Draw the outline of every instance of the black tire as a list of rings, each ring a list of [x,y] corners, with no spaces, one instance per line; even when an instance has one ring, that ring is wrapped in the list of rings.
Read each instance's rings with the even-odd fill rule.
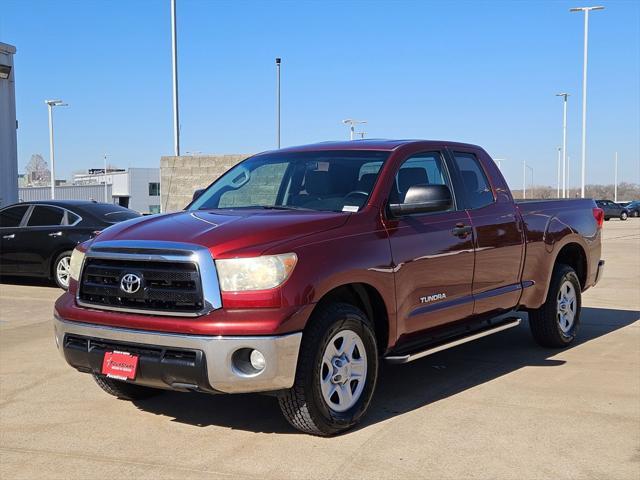
[[[562,348],[568,346],[575,338],[580,324],[581,304],[581,286],[575,271],[569,265],[557,264],[553,272],[546,301],[540,308],[529,311],[529,323],[531,331],[536,342],[542,346],[552,348]],[[567,331],[563,331],[559,317],[559,303],[560,288],[564,286],[567,281],[573,286],[575,294],[575,312],[571,326]]]
[[[634,217],[638,217],[640,214],[638,210],[634,210],[632,213],[633,218]]]
[[[319,436],[330,436],[347,430],[355,426],[367,411],[376,385],[378,373],[378,351],[374,331],[369,321],[364,313],[350,304],[338,303],[319,307],[310,320],[307,328],[304,333],[300,350],[294,386],[279,396],[279,402],[282,412],[290,424],[295,428],[306,433]],[[331,340],[342,331],[350,331],[357,334],[363,344],[366,355],[366,370],[363,391],[350,409],[338,413],[328,405],[321,390],[321,375],[323,375],[323,355]],[[347,383],[351,389],[351,380]]]
[[[72,251],[66,251],[59,254],[55,259],[52,265],[52,276],[55,283],[58,287],[64,290],[68,290],[68,282],[69,276],[67,276],[66,284],[60,277],[59,279],[58,271],[59,265],[66,260],[68,266],[71,258]]]
[[[609,221],[610,219],[610,217],[605,217],[604,219],[605,221]]]
[[[620,215],[620,220],[622,221],[626,221],[628,217],[628,213],[626,212],[622,212]]]
[[[107,393],[120,399],[132,401],[145,399],[161,393],[161,390],[129,383],[122,381],[109,378],[103,375],[93,374],[93,377],[98,386]]]

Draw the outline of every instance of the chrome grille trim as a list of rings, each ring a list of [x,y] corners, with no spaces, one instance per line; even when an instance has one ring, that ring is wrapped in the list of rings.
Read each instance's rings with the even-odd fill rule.
[[[86,252],[80,272],[76,294],[76,301],[78,305],[92,309],[134,313],[139,314],[167,316],[195,317],[204,315],[222,307],[221,296],[217,273],[214,260],[209,250],[203,246],[182,242],[173,242],[138,240],[111,240],[107,241],[98,241],[95,245],[91,245]],[[80,297],[86,261],[90,258],[120,260],[128,260],[140,262],[167,262],[194,263],[199,271],[204,305],[200,311],[194,312],[178,312],[170,310],[154,310],[102,305],[83,301]]]

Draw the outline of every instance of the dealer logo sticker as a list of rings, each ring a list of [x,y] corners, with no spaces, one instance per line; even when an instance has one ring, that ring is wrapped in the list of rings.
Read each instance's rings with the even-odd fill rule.
[[[123,276],[120,283],[120,289],[124,292],[128,294],[134,294],[140,289],[141,285],[141,278],[137,275],[132,273],[128,273]]]

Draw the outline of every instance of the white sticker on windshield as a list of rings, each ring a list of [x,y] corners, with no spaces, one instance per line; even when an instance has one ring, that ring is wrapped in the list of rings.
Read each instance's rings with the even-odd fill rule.
[[[360,207],[356,206],[344,205],[342,211],[345,212],[358,212],[359,208]]]

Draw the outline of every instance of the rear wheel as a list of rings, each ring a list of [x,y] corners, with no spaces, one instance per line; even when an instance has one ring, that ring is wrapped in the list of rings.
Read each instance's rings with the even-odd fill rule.
[[[628,213],[625,211],[620,214],[620,220],[625,221],[626,221],[628,217]]]
[[[546,347],[559,348],[567,346],[575,339],[580,322],[581,304],[581,286],[575,271],[569,265],[559,264],[554,269],[546,301],[539,309],[529,311],[529,320],[530,328],[535,340],[541,345]]]
[[[363,312],[349,304],[339,303],[322,307],[312,318],[303,336],[294,386],[279,397],[281,410],[290,424],[297,429],[313,435],[328,436],[350,429],[359,421],[368,409],[375,387],[378,371],[378,353],[374,333],[369,321]]]
[[[67,290],[69,286],[70,272],[70,262],[72,251],[65,251],[57,256],[54,262],[53,267],[53,277],[56,284],[60,288]]]
[[[134,401],[148,398],[159,394],[161,390],[129,383],[122,381],[109,378],[103,375],[93,374],[93,378],[100,388],[110,395],[126,400]]]

